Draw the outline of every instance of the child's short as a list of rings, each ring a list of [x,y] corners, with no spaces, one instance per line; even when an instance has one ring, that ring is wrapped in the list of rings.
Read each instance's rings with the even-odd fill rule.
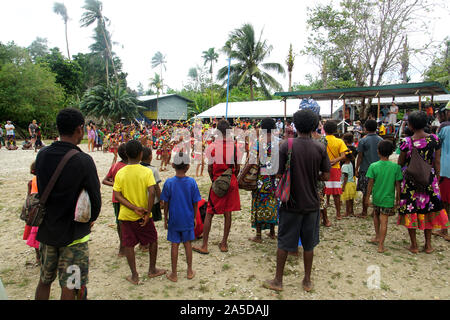
[[[189,230],[185,231],[176,231],[169,228],[168,231],[167,236],[167,240],[173,243],[184,243],[186,242],[195,240],[195,236],[194,229]]]
[[[374,210],[374,213],[378,215],[382,214],[385,215],[390,216],[394,216],[395,214],[395,209],[393,208],[387,208],[383,207],[373,206]]]
[[[155,227],[154,223],[152,219],[149,220],[147,224],[143,227],[139,224],[143,222],[142,219],[135,221],[127,221],[121,220],[122,245],[125,247],[134,247],[139,243],[144,246],[157,241],[157,231]]]

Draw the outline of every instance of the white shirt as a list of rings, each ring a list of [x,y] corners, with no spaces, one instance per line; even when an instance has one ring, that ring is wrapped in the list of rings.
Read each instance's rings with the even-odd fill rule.
[[[10,124],[6,124],[5,127],[7,136],[8,135],[14,135],[14,129],[15,129],[14,125]]]

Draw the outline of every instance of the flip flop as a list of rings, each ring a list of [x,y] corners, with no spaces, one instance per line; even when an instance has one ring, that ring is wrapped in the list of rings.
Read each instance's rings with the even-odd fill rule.
[[[209,254],[209,251],[205,251],[207,252],[200,250],[202,249],[196,248],[198,247],[193,247],[192,250],[198,253],[205,255]]]
[[[273,290],[279,292],[283,291],[283,289],[282,288],[273,286],[270,282],[271,281],[266,281],[263,283],[263,287],[267,289]]]

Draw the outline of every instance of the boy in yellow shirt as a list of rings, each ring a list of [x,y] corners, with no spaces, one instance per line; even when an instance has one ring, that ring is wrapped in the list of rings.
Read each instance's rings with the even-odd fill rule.
[[[155,187],[156,183],[151,169],[143,166],[140,163],[142,158],[143,150],[142,144],[136,140],[130,140],[126,145],[126,153],[128,157],[128,165],[119,170],[115,177],[113,189],[115,197],[120,203],[120,210],[118,219],[121,223],[122,239],[122,244],[125,248],[124,252],[131,270],[131,276],[127,277],[128,281],[136,285],[139,284],[139,276],[137,272],[136,267],[134,247],[139,243],[143,246],[149,245],[149,249],[150,263],[148,275],[151,278],[165,274],[167,270],[161,270],[156,268],[157,249],[158,249],[157,238],[157,232],[151,214],[155,196]]]

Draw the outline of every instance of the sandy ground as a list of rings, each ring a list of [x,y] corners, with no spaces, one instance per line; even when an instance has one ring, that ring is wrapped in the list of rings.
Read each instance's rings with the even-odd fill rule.
[[[377,253],[377,247],[367,242],[373,235],[373,224],[371,219],[350,218],[337,221],[333,209],[328,209],[333,225],[329,228],[321,228],[321,243],[316,247],[312,277],[314,288],[309,294],[302,290],[301,283],[304,273],[302,257],[289,257],[285,269],[284,292],[278,293],[262,288],[263,281],[274,278],[277,242],[264,235],[262,245],[247,240],[256,233],[250,226],[250,214],[251,194],[241,190],[242,211],[234,213],[228,253],[221,253],[217,245],[223,234],[223,217],[214,217],[210,239],[210,255],[194,254],[194,268],[197,276],[192,280],[186,279],[186,269],[184,250],[180,247],[178,283],[174,283],[163,277],[149,279],[146,275],[148,268],[148,254],[137,250],[137,264],[141,279],[141,285],[135,287],[124,279],[130,274],[126,259],[117,257],[118,240],[116,231],[112,226],[115,222],[111,200],[112,188],[103,185],[101,189],[103,202],[102,211],[91,235],[90,248],[89,299],[131,300],[162,299],[224,299],[228,300],[249,299],[400,299],[450,299],[448,271],[450,258],[449,243],[439,237],[433,236],[433,245],[436,250],[433,254],[420,253],[415,256],[404,248],[410,243],[406,229],[396,225],[396,218],[391,218],[385,245],[388,250],[382,254]],[[0,276],[10,299],[33,299],[39,276],[39,268],[35,263],[34,249],[27,246],[22,239],[24,224],[19,218],[20,210],[26,194],[27,181],[31,179],[29,168],[36,155],[33,151],[8,151],[2,148],[0,155]],[[166,239],[166,232],[161,221],[156,223],[159,236],[158,267],[170,270],[170,244]],[[111,164],[113,156],[109,153],[93,152],[92,156],[97,166],[99,178],[103,179]],[[207,197],[210,183],[205,170],[204,177],[197,180],[202,196]],[[61,292],[56,280],[52,287],[51,299],[58,299]],[[374,278],[378,273],[380,277],[379,288],[373,288]],[[419,245],[424,246],[423,232],[418,232]],[[173,175],[173,170],[162,174],[163,181]],[[195,176],[195,168],[191,168],[187,175]],[[356,205],[355,212],[360,212],[360,199]],[[87,145],[81,145],[82,150],[87,150]],[[159,165],[159,161],[154,161],[153,165]]]

